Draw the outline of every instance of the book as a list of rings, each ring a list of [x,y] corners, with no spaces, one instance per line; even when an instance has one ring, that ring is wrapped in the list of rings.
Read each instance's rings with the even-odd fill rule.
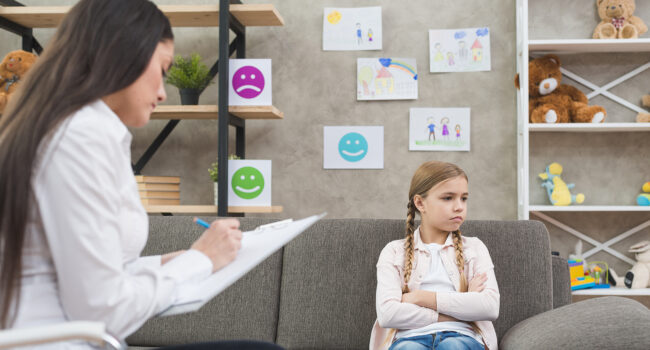
[[[140,198],[143,199],[180,199],[180,192],[176,191],[139,191]]]
[[[143,205],[180,205],[180,199],[155,199],[141,198],[141,201]]]
[[[174,191],[179,192],[180,190],[180,185],[178,184],[148,183],[138,183],[138,190],[141,191]]]
[[[156,316],[166,316],[195,311],[199,309],[214,297],[241,278],[252,269],[326,215],[326,212],[295,221],[289,219],[270,224],[263,225],[251,231],[244,232],[241,244],[241,248],[235,260],[214,273],[204,280],[192,283],[183,284],[178,287],[175,303]]]
[[[153,176],[135,175],[136,182],[139,183],[154,183],[175,184],[179,184],[180,182],[180,177],[174,176]]]

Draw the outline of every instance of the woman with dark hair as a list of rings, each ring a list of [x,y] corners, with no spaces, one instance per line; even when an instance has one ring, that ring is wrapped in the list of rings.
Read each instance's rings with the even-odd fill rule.
[[[163,79],[172,62],[174,47],[170,23],[161,11],[149,0],[80,0],[63,20],[47,48],[30,71],[0,119],[0,329],[17,328],[76,320],[104,321],[108,331],[122,339],[137,330],[145,321],[173,304],[178,286],[191,280],[202,279],[234,260],[241,245],[241,233],[237,219],[215,220],[190,249],[154,257],[139,257],[148,236],[148,217],[140,201],[131,166],[130,148],[131,136],[127,128],[146,125],[155,106],[166,99]],[[274,345],[255,342],[221,342],[201,346],[221,348],[279,348]],[[86,343],[59,343],[55,348],[90,348]]]

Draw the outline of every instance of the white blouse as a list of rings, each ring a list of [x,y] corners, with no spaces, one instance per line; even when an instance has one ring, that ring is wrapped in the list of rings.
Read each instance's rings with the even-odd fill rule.
[[[174,302],[176,289],[180,284],[206,278],[211,274],[212,264],[209,258],[196,250],[190,250],[161,266],[161,257],[139,257],[148,237],[148,217],[140,201],[131,166],[130,147],[132,136],[116,114],[103,101],[99,100],[84,107],[65,120],[46,142],[42,142],[35,165],[32,181],[33,193],[23,252],[21,291],[15,328],[63,322],[69,320],[88,320],[104,322],[109,332],[123,339],[141,327],[146,320],[169,307]],[[43,347],[58,349],[90,348],[89,343],[59,343]]]

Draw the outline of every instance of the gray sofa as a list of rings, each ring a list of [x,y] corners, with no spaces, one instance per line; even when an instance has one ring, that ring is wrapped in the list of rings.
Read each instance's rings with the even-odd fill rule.
[[[326,219],[317,223],[195,313],[152,319],[126,340],[131,347],[151,347],[229,339],[254,339],[278,343],[288,349],[367,349],[375,314],[376,261],[382,248],[390,241],[403,238],[404,224],[403,220]],[[461,228],[464,235],[478,237],[487,245],[493,260],[501,297],[499,318],[494,322],[501,349],[606,348],[647,349],[650,342],[650,312],[642,304],[625,298],[609,297],[571,304],[568,266],[565,260],[551,255],[548,232],[543,224],[533,221],[467,221]],[[188,247],[202,231],[188,216],[150,217],[150,238],[144,254],[158,254]],[[271,220],[256,218],[241,218],[242,230],[248,230]]]

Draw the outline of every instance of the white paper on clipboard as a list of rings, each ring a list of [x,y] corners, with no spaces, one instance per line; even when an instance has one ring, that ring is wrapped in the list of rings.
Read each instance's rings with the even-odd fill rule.
[[[197,283],[184,285],[179,287],[178,296],[174,305],[156,316],[166,316],[195,311],[235,282],[252,269],[326,215],[326,212],[299,220],[290,222],[285,220],[270,224],[261,226],[252,231],[243,232],[241,248],[235,260],[206,279]]]

